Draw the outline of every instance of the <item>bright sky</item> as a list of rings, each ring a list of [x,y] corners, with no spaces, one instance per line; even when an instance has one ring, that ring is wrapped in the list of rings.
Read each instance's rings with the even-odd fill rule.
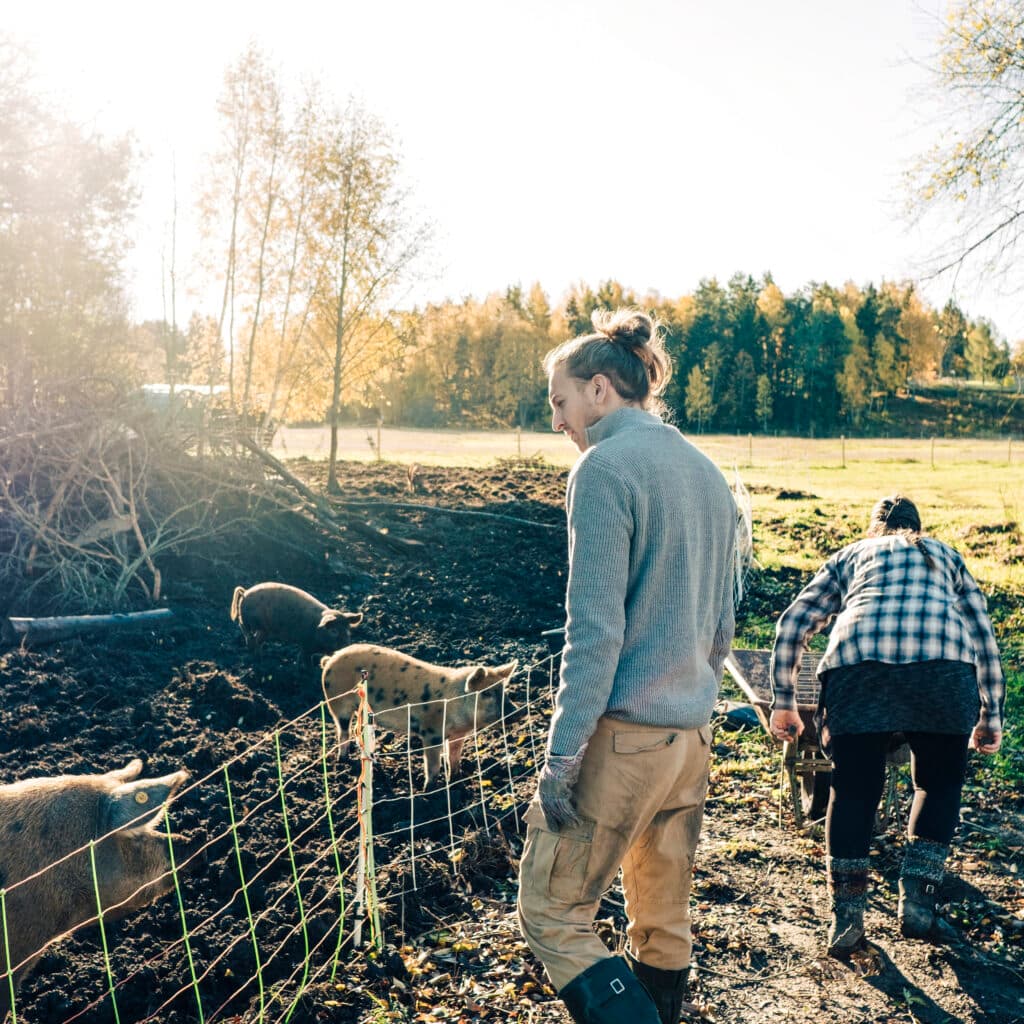
[[[438,228],[434,277],[413,296],[420,301],[477,295],[539,280],[555,303],[572,283],[616,279],[640,292],[653,289],[672,297],[692,292],[705,277],[770,271],[787,294],[808,283],[916,279],[929,254],[928,241],[904,222],[902,178],[913,157],[933,143],[937,129],[918,90],[927,77],[919,62],[933,50],[947,0],[596,0],[377,0],[370,2],[184,0],[157,6],[132,2],[38,0],[9,6],[3,28],[34,43],[46,79],[76,111],[112,132],[134,131],[150,156],[143,177],[145,196],[134,264],[139,317],[161,316],[161,257],[171,213],[172,166],[176,167],[179,201],[179,268],[191,237],[189,193],[216,138],[214,107],[224,72],[252,37],[289,77],[318,74],[341,102],[352,93],[388,125],[399,141],[417,205]],[[1024,337],[1024,296],[1006,298],[962,280],[925,286],[927,299],[940,307],[952,293],[969,315],[989,317],[1010,341]]]

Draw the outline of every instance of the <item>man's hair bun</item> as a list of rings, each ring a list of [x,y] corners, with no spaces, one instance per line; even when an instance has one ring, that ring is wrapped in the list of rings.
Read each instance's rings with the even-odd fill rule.
[[[649,344],[654,332],[654,324],[650,316],[639,310],[626,308],[613,311],[605,310],[596,310],[592,313],[591,320],[597,333],[605,336],[608,340],[625,346],[631,349],[639,349]]]

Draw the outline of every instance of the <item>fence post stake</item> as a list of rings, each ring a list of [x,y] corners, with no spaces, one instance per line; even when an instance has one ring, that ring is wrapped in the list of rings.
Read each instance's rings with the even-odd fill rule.
[[[335,983],[341,948],[344,940],[345,916],[346,906],[344,884],[344,871],[342,870],[338,851],[338,840],[334,826],[327,759],[327,706],[325,702],[320,703],[321,718],[321,750],[326,817],[338,882],[339,904],[338,936],[337,945],[333,956],[330,983]]]
[[[357,786],[357,808],[360,830],[355,896],[356,908],[353,941],[356,948],[362,946],[362,928],[364,915],[369,916],[371,940],[379,952],[383,947],[376,894],[375,866],[373,844],[372,813],[373,754],[375,749],[374,727],[371,720],[372,710],[368,702],[366,689],[367,675],[363,669],[363,681],[356,687],[360,702],[357,711],[357,737],[360,749],[361,770]]]

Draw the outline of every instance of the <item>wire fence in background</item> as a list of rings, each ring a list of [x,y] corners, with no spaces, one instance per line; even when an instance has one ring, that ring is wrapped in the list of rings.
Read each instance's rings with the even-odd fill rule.
[[[737,466],[741,468],[794,465],[844,468],[861,463],[887,462],[915,463],[934,468],[982,463],[1024,466],[1024,438],[1009,435],[998,438],[945,438],[931,435],[919,437],[866,438],[842,435],[828,438],[814,438],[747,434],[743,435],[691,435],[691,439],[721,466]]]
[[[860,437],[850,434],[822,438],[758,433],[698,434],[681,425],[683,432],[722,467],[760,467],[785,464],[842,466],[875,461],[912,461],[937,467],[982,462],[1004,465],[1024,466],[1024,436],[1009,434],[989,438],[947,437],[931,433],[914,436]],[[366,426],[339,429],[339,446],[346,459],[446,465],[483,465],[501,459],[540,457],[555,466],[572,466],[579,452],[560,435],[549,431],[466,431]],[[283,456],[325,459],[329,451],[329,430],[324,427],[282,427],[275,438],[273,450]]]

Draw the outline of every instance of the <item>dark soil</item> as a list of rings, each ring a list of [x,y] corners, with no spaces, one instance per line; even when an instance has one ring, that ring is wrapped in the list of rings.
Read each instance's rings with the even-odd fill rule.
[[[5,781],[40,775],[105,771],[142,755],[149,775],[187,767],[196,781],[170,812],[182,852],[202,848],[181,888],[191,943],[186,951],[176,895],[107,928],[120,1022],[199,1020],[188,960],[191,953],[206,1021],[294,1020],[298,1022],[568,1020],[514,926],[515,862],[521,846],[517,813],[531,792],[535,744],[544,740],[543,713],[527,731],[525,712],[466,756],[468,779],[411,799],[405,739],[386,740],[376,764],[374,829],[384,949],[377,955],[343,946],[335,975],[330,974],[340,908],[330,829],[336,829],[340,865],[355,858],[355,761],[322,764],[319,671],[297,665],[295,649],[268,643],[260,663],[253,665],[228,614],[233,587],[271,579],[295,583],[335,606],[366,613],[354,639],[398,647],[419,658],[450,664],[519,662],[535,671],[520,674],[514,701],[543,700],[550,662],[542,630],[561,625],[565,580],[564,471],[525,462],[468,470],[349,463],[342,467],[342,498],[362,505],[361,521],[420,544],[402,554],[361,533],[273,543],[267,530],[181,551],[162,566],[174,623],[160,631],[95,634],[38,650],[10,648],[0,656],[0,739]],[[1024,897],[1020,883],[1024,797],[976,762],[965,802],[965,821],[942,895],[965,940],[948,950],[900,939],[895,926],[895,885],[902,839],[896,829],[878,837],[869,923],[872,948],[848,964],[821,956],[827,911],[820,829],[796,830],[788,813],[778,825],[776,757],[762,733],[718,729],[712,784],[694,888],[695,994],[716,1021],[956,1021],[1003,1024],[1024,1020]],[[99,928],[93,925],[50,949],[19,993],[19,1022],[108,1021],[113,1017]],[[764,574],[748,595],[750,614],[777,615],[800,580]],[[613,948],[622,946],[622,896],[613,891],[603,903],[598,929]],[[293,469],[322,489],[321,466],[292,463]],[[259,951],[264,991],[251,981]],[[331,792],[332,822],[324,820],[325,783]],[[423,767],[414,757],[413,784],[420,787]],[[416,861],[408,859],[412,823]]]

